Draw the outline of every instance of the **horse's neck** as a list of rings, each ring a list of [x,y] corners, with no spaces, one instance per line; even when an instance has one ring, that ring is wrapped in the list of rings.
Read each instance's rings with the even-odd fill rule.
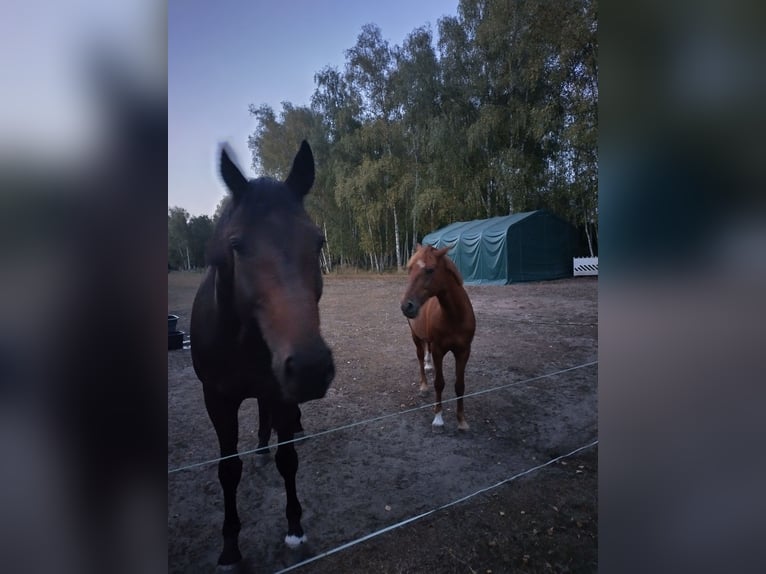
[[[455,281],[451,281],[449,285],[443,290],[438,293],[437,297],[444,313],[448,315],[460,318],[471,312],[470,300],[468,298],[467,294],[461,285]]]
[[[214,269],[213,290],[213,298],[216,308],[220,311],[228,311],[230,306],[227,300],[227,292],[231,289],[222,275],[221,270],[216,268]],[[229,296],[229,302],[231,299]]]
[[[231,278],[225,276],[220,270],[216,269],[215,274],[213,294],[218,322],[218,327],[224,338],[229,337],[238,344],[257,345],[265,345],[260,329],[255,321],[244,323],[236,310],[233,294],[233,286]]]
[[[213,283],[213,299],[217,315],[224,324],[231,326],[236,325],[240,322],[235,310],[232,290],[233,286],[230,278],[226,278],[222,273],[221,270],[216,268]]]

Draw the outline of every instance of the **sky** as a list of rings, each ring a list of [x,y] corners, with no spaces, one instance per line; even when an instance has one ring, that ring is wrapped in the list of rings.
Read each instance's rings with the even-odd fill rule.
[[[363,24],[374,23],[380,27],[383,37],[391,46],[401,45],[408,34],[420,26],[429,25],[436,41],[438,20],[443,16],[456,14],[458,0],[228,0],[217,2],[198,0],[170,0],[168,8],[168,206],[184,207],[192,216],[212,215],[225,191],[215,171],[218,144],[225,141],[231,145],[240,167],[247,176],[254,177],[247,140],[257,125],[248,110],[250,105],[268,104],[278,115],[284,100],[296,105],[309,105],[314,89],[314,74],[328,65],[343,69],[346,51],[354,46]]]
[[[151,91],[153,97],[163,97],[165,79],[164,12],[155,0],[108,1],[88,0],[26,0],[22,2],[5,2],[0,12],[0,100],[0,157],[33,158],[34,163],[61,169],[62,164],[78,165],[97,156],[104,140],[110,137],[104,116],[108,110],[92,74],[97,57],[109,56],[125,72],[134,88]]]

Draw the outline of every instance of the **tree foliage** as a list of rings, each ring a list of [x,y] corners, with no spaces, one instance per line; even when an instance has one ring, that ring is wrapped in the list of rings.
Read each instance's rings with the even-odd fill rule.
[[[185,209],[178,207],[171,207],[168,211],[168,269],[180,269],[187,270],[205,267],[205,254],[206,246],[213,232],[214,221],[206,215],[191,217]]]
[[[283,179],[288,173],[295,151],[304,138],[312,144],[317,166],[315,187],[307,199],[307,210],[325,232],[327,243],[321,257],[327,270],[339,265],[382,270],[402,266],[416,242],[425,234],[451,222],[546,208],[575,224],[582,232],[585,250],[598,251],[597,102],[598,98],[597,5],[594,0],[460,0],[456,16],[439,19],[437,45],[430,27],[415,28],[400,46],[391,46],[374,23],[363,26],[354,45],[347,50],[343,68],[327,67],[315,73],[315,90],[309,106],[296,106],[284,101],[278,114],[267,105],[249,107],[257,127],[248,140],[256,173]],[[184,248],[190,249],[186,265],[196,266],[198,246],[192,238],[205,233],[206,224],[169,210],[169,261],[183,268]]]

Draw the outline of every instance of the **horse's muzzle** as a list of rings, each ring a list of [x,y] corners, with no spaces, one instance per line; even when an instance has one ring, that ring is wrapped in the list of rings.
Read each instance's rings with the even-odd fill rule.
[[[401,303],[401,309],[403,313],[406,317],[410,319],[414,319],[417,315],[419,311],[420,306],[411,299],[409,299]]]
[[[335,370],[332,352],[321,339],[314,343],[297,348],[284,360],[282,368],[283,395],[285,399],[299,403],[317,399],[323,398],[335,375]]]

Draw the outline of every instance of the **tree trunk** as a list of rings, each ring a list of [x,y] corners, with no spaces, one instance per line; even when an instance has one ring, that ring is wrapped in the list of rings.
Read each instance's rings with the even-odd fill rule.
[[[405,232],[405,237],[403,247],[404,245],[404,249],[406,249],[406,247],[409,243],[409,241],[408,232]],[[404,261],[408,261],[409,259],[409,255],[403,252],[402,254],[403,256],[402,260]]]
[[[594,255],[591,236],[588,227],[589,229],[589,225],[587,222],[585,226],[585,231],[588,243],[590,257],[593,257]]]
[[[370,240],[370,244],[373,245],[375,244],[373,232],[370,219],[369,213],[368,211],[367,216],[368,229]],[[374,249],[369,252],[370,257],[371,271],[375,271],[377,263],[377,257],[375,257]]]
[[[594,225],[594,232],[595,240],[598,250],[598,244],[599,240],[598,237],[598,225],[596,222]]]
[[[327,270],[329,273],[332,269],[332,263],[330,247],[328,233],[327,234],[326,220],[323,225],[324,227],[325,246],[324,247],[326,250],[326,262]]]
[[[397,270],[401,272],[402,266],[401,254],[400,245],[400,233],[397,215],[395,208],[393,211],[394,218],[395,248],[396,252]]]
[[[416,208],[419,191],[419,171],[418,154],[416,150],[415,155],[415,183],[413,196],[412,217],[412,229],[413,233],[412,240],[412,247],[411,251],[405,259],[409,260],[410,253],[414,253],[417,241],[417,210]]]
[[[414,253],[417,243],[417,218],[415,210],[413,209],[412,223],[412,227],[413,233],[411,250],[410,254]]]

